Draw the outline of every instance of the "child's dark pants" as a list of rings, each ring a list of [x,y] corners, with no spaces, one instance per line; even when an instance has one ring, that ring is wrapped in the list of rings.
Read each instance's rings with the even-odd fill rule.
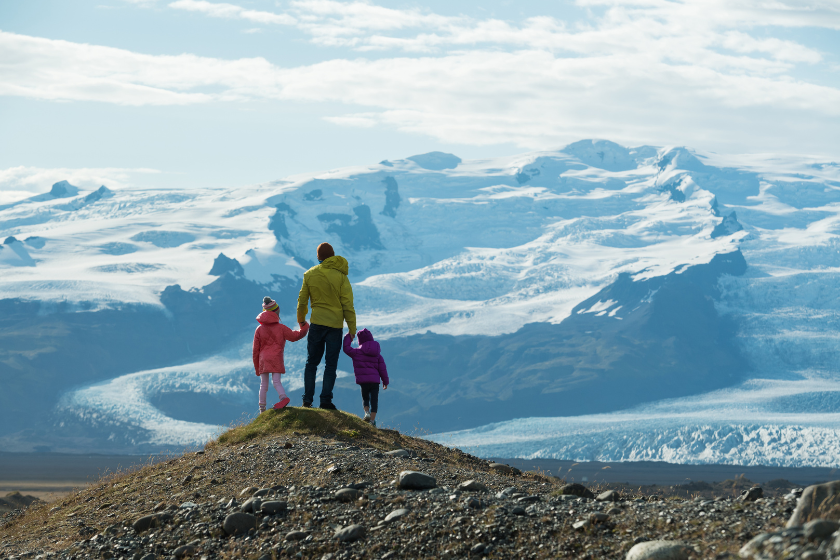
[[[370,412],[375,413],[378,411],[379,383],[360,383],[363,401],[363,405],[366,407],[370,406]]]

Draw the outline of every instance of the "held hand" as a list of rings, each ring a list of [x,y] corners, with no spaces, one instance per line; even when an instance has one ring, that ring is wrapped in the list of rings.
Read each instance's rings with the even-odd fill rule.
[[[299,322],[299,326],[302,330],[307,324],[307,322],[305,321],[303,322]]]
[[[383,390],[387,390],[388,386],[389,385],[383,385]]]

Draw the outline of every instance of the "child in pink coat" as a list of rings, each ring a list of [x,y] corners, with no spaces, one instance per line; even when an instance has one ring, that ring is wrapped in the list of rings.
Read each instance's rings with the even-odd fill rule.
[[[286,395],[281,382],[281,374],[285,373],[284,358],[284,350],[286,341],[296,342],[306,336],[309,329],[309,324],[304,322],[300,326],[300,330],[293,331],[285,325],[279,322],[279,305],[269,297],[265,297],[263,301],[263,312],[257,316],[257,320],[260,324],[255,331],[253,346],[253,359],[256,375],[261,378],[259,397],[259,413],[265,412],[269,375],[278,393],[279,402],[273,406],[278,410],[283,408],[291,401]]]

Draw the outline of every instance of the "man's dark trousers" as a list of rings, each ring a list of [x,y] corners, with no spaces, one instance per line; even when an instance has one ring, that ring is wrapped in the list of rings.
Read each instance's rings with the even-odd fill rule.
[[[304,376],[305,391],[303,397],[304,403],[313,404],[316,379],[316,371],[326,351],[325,367],[320,398],[321,405],[332,403],[334,384],[335,386],[337,363],[342,347],[343,329],[311,324],[307,337],[307,345],[308,355],[305,367]]]

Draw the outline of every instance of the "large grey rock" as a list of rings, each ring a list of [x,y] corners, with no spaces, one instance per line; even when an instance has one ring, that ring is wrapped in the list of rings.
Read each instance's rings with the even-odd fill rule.
[[[287,502],[283,501],[272,500],[272,501],[263,502],[261,505],[260,510],[263,514],[268,515],[275,515],[287,511]]]
[[[336,531],[335,536],[339,540],[343,542],[353,542],[365,536],[365,529],[362,525],[354,524]]]
[[[237,512],[228,515],[223,522],[223,529],[228,535],[232,535],[246,533],[253,528],[255,529],[257,525],[257,521],[255,516],[248,513]]]
[[[402,508],[393,511],[384,518],[384,522],[389,523],[397,520],[409,514],[411,510]]]
[[[616,502],[620,501],[620,496],[618,492],[614,490],[607,490],[596,497],[596,501]]]
[[[241,506],[240,511],[250,513],[255,513],[259,512],[262,502],[261,498],[250,498]]]
[[[402,471],[399,475],[398,482],[398,486],[403,489],[409,489],[420,490],[429,489],[437,487],[436,479],[429,475],[421,472],[413,471]]]
[[[793,513],[786,524],[787,527],[794,527],[815,519],[826,518],[840,518],[840,485],[840,481],[833,481],[824,484],[808,486],[803,492]]]
[[[688,560],[689,549],[683,542],[658,540],[639,543],[632,547],[626,556],[626,560]]]
[[[571,484],[567,484],[560,488],[560,493],[564,495],[572,495],[584,498],[593,499],[596,497],[592,492],[582,485],[577,483],[573,483]]]
[[[168,513],[158,513],[154,514],[148,515],[139,518],[133,523],[133,527],[136,532],[140,533],[154,527],[158,527],[172,519],[172,515]]]
[[[335,496],[338,501],[345,502],[351,502],[356,500],[362,497],[363,492],[359,490],[351,488],[344,488],[336,492]]]
[[[738,501],[745,502],[750,502],[755,501],[763,497],[763,489],[757,486],[744,491],[738,498]]]
[[[459,484],[458,489],[462,491],[477,491],[482,492],[487,491],[487,487],[479,481],[475,480],[469,480]]]
[[[287,533],[284,540],[291,541],[299,541],[304,539],[309,535],[305,532],[301,531],[292,531]]]
[[[817,519],[808,522],[804,524],[803,529],[805,537],[809,540],[825,540],[831,536],[836,531],[840,529],[840,525],[837,521],[821,519]]]
[[[253,495],[253,497],[263,497],[268,495],[272,493],[273,492],[272,488],[264,488],[257,490]]]
[[[489,468],[494,472],[504,474],[512,475],[517,473],[518,469],[513,468],[508,465],[495,463],[490,463]]]
[[[386,451],[386,455],[399,458],[409,457],[410,453],[407,450],[403,449],[399,449],[387,452]]]

